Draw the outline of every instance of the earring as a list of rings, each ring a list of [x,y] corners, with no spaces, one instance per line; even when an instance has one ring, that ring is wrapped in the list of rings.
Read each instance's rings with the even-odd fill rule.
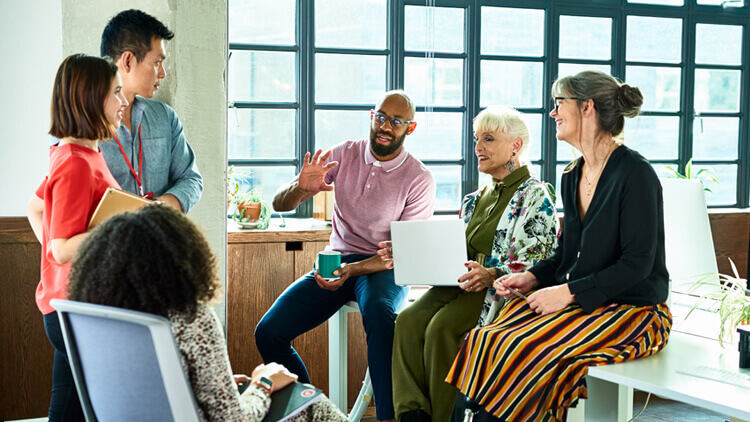
[[[511,160],[510,160],[503,166],[507,169],[512,173],[516,168],[516,164],[515,161]]]

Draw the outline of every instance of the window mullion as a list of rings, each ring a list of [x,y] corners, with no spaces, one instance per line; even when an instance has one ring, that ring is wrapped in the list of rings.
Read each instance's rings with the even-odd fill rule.
[[[742,70],[740,102],[740,124],[738,138],[738,155],[739,161],[737,187],[737,205],[744,208],[750,206],[750,129],[748,121],[748,115],[747,107],[750,106],[750,35],[750,28],[747,24],[743,23],[743,43],[741,63]]]
[[[681,90],[682,96],[681,107],[683,111],[683,115],[680,124],[680,130],[678,154],[678,167],[680,172],[684,174],[686,164],[692,156],[693,125],[695,112],[694,105],[695,75],[695,65],[694,61],[695,55],[695,23],[693,18],[690,15],[683,17],[682,52],[682,69],[683,78]]]
[[[546,12],[546,29],[545,34],[546,52],[547,60],[544,67],[543,80],[544,85],[543,94],[543,104],[547,105],[551,104],[551,89],[557,75],[559,66],[559,26],[560,12],[558,8],[553,5],[548,8]],[[555,126],[551,118],[544,112],[542,122],[542,133],[547,135],[545,141],[542,145],[542,157],[543,163],[540,176],[543,180],[557,187],[557,143]]]
[[[403,89],[404,85],[404,34],[405,30],[404,26],[404,15],[403,11],[405,7],[403,0],[388,0],[387,37],[387,44],[389,51],[388,57],[386,61],[387,65],[386,78],[386,85],[387,89]]]
[[[307,151],[312,151],[314,147],[315,79],[315,31],[314,25],[315,1],[297,0],[297,42],[300,48],[297,60],[298,92],[300,106],[298,111],[297,150],[298,164],[296,168],[297,174],[301,169],[303,159]],[[312,201],[306,201],[298,206],[294,216],[308,218],[312,216]]]
[[[481,61],[480,57],[481,45],[481,0],[475,0],[466,7],[464,22],[466,28],[465,35],[465,51],[467,55],[464,65],[464,73],[465,81],[464,100],[465,110],[463,118],[462,143],[462,154],[465,162],[462,169],[463,180],[462,187],[462,197],[478,188],[477,160],[473,148],[473,118],[479,111],[481,71]]]

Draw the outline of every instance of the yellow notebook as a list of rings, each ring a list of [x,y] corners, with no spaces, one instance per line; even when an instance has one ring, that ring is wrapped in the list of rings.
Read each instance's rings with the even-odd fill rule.
[[[94,212],[88,226],[88,231],[112,216],[123,212],[136,210],[154,202],[144,198],[116,188],[111,187],[106,190]]]

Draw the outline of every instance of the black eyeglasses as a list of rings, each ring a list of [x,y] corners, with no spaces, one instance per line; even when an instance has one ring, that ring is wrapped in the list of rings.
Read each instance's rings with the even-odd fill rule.
[[[376,123],[380,126],[384,125],[386,121],[390,121],[391,125],[394,129],[399,129],[402,125],[414,123],[414,120],[404,120],[397,118],[392,118],[374,110],[370,110]]]
[[[579,100],[582,98],[576,97],[554,97],[552,100],[555,113],[556,114],[559,112],[560,100]]]

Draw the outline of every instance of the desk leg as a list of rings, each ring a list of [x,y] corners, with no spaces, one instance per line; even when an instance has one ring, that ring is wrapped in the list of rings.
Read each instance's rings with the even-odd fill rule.
[[[623,386],[599,379],[595,378],[587,377],[588,397],[585,406],[585,422],[608,422],[613,421],[622,422],[626,422],[632,418],[633,412],[633,391],[632,387]]]
[[[348,313],[343,307],[329,319],[328,325],[329,347],[329,398],[340,410],[346,414],[348,409],[347,402],[347,323]]]

